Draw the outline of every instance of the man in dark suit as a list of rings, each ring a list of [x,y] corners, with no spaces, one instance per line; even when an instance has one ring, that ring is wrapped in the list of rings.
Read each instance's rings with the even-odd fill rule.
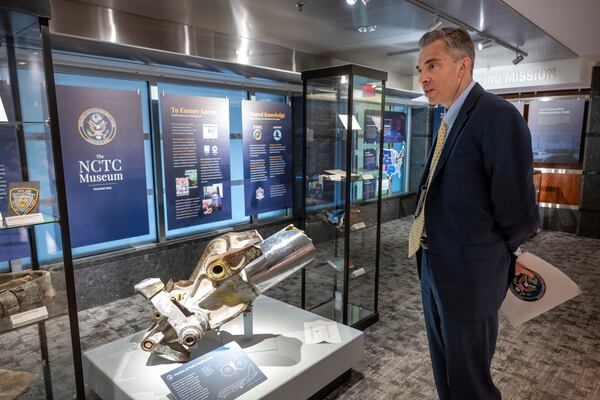
[[[409,256],[416,254],[421,282],[423,307],[435,381],[440,398],[457,400],[500,399],[501,395],[491,378],[490,368],[498,332],[498,311],[515,272],[521,272],[521,267],[516,264],[516,256],[520,245],[535,233],[539,218],[535,198],[532,177],[533,164],[530,132],[522,116],[510,103],[483,90],[472,78],[474,47],[468,33],[461,29],[444,28],[426,34],[421,38],[417,69],[420,83],[431,104],[443,106],[447,109],[424,173],[409,242]]]

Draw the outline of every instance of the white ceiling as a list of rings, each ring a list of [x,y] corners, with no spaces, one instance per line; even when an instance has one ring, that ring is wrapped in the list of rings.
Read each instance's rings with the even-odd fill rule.
[[[502,0],[509,6],[539,27],[581,57],[585,57],[591,61],[600,61],[600,25],[599,21],[600,15],[600,0]]]

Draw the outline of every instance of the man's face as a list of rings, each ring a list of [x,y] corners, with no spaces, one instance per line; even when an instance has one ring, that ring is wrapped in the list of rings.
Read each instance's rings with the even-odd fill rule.
[[[463,60],[455,60],[449,52],[445,43],[443,40],[437,40],[423,47],[419,53],[417,67],[416,67],[419,74],[419,81],[430,104],[434,105],[439,104],[449,107],[457,93],[458,88],[465,73]]]

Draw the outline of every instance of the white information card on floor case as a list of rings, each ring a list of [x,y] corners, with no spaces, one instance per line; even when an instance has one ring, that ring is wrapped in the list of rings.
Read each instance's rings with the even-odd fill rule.
[[[323,342],[334,343],[341,343],[340,333],[336,323],[337,322],[332,321],[318,320],[316,321],[304,322],[305,338],[306,344],[314,344]]]

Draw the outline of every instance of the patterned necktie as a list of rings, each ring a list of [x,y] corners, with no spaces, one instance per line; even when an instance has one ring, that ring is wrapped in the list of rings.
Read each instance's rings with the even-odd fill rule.
[[[435,149],[433,153],[428,176],[426,183],[427,190],[423,193],[418,194],[424,196],[419,214],[414,220],[410,230],[409,239],[408,254],[409,258],[415,255],[420,246],[421,238],[423,234],[425,223],[425,203],[428,190],[445,142],[447,126],[446,122],[442,122],[438,131]]]

